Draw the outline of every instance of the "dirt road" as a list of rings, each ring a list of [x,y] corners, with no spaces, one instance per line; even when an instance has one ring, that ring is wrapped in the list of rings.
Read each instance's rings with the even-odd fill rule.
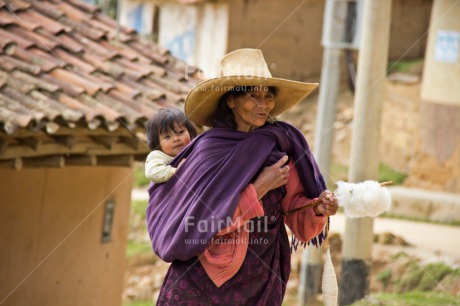
[[[412,253],[427,263],[432,262],[441,261],[453,267],[460,267],[460,226],[452,226],[429,223],[385,218],[379,218],[374,219],[374,233],[379,234],[389,232],[402,238],[413,246],[410,248],[405,248],[405,252]],[[331,218],[331,232],[337,232],[343,235],[345,228],[345,222],[346,218],[343,214],[339,214]]]

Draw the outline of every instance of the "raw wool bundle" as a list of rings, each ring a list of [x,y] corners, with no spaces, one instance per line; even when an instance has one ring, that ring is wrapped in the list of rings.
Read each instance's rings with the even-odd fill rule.
[[[389,209],[391,205],[391,197],[387,188],[383,187],[378,182],[369,180],[361,183],[349,183],[341,181],[336,182],[338,187],[335,193],[338,200],[339,205],[344,207],[345,216],[352,218],[363,217],[375,217]]]
[[[330,248],[328,246],[326,255],[326,259],[323,272],[322,283],[323,302],[325,306],[336,306],[338,299],[338,287],[336,275],[333,264],[331,258],[330,252]]]

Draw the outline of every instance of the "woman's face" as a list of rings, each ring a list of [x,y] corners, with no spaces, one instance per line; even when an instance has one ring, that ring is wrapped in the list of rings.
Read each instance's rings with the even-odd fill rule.
[[[231,109],[234,115],[238,131],[249,132],[259,127],[263,126],[268,118],[270,112],[275,106],[274,94],[270,92],[267,87],[256,87],[251,91],[247,92],[244,94],[236,97],[231,95],[227,103],[228,107]]]

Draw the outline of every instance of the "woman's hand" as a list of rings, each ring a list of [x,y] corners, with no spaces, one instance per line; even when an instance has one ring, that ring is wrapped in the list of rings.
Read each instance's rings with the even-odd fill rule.
[[[265,167],[262,172],[254,182],[253,184],[257,194],[259,201],[267,193],[271,190],[275,189],[281,186],[286,184],[289,174],[289,166],[285,165],[288,160],[288,156],[284,156],[276,163],[269,167]]]
[[[319,197],[320,202],[322,203],[315,207],[314,206],[314,210],[317,215],[324,215],[328,216],[336,214],[336,213],[338,209],[338,204],[337,199],[331,191],[327,190],[324,190]]]

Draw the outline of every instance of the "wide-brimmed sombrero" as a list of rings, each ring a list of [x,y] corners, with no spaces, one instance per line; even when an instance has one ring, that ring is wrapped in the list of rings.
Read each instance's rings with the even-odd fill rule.
[[[277,94],[275,100],[275,106],[270,114],[273,118],[294,106],[320,85],[317,83],[307,83],[272,77],[262,53],[259,49],[239,49],[224,56],[221,62],[221,76],[204,81],[195,86],[189,93],[186,99],[185,106],[185,112],[191,121],[198,125],[209,126],[213,125],[213,119],[217,109],[218,103],[222,96],[233,88],[239,86],[272,86],[277,88]]]

